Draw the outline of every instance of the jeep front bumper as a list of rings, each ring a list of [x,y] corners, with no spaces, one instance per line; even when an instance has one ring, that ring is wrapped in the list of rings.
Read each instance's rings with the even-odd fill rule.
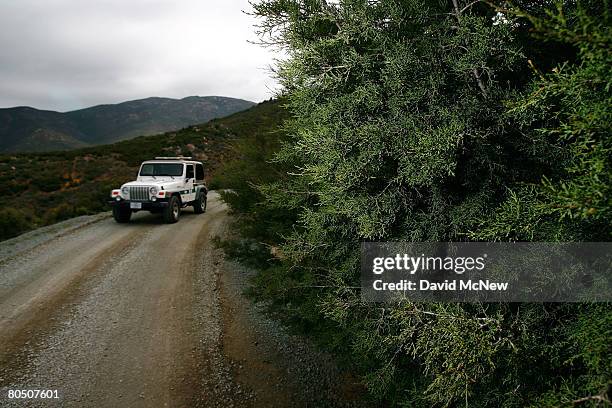
[[[168,199],[159,199],[155,201],[137,201],[125,200],[121,199],[119,200],[109,200],[108,203],[113,207],[117,206],[123,208],[128,209],[128,208],[134,211],[162,209],[168,206]]]

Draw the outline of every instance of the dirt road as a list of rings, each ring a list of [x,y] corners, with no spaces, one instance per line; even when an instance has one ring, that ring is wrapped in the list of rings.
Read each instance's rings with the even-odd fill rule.
[[[67,227],[11,241],[0,247],[0,406],[126,407],[311,406],[303,397],[313,387],[317,395],[323,395],[320,387],[291,374],[295,350],[278,350],[294,340],[271,340],[255,326],[240,291],[234,287],[244,285],[243,279],[227,273],[228,264],[211,242],[212,237],[222,234],[227,225],[227,211],[215,192],[210,192],[207,213],[198,216],[186,208],[177,224],[163,224],[160,216],[137,213],[130,224],[120,226],[107,216],[99,216]],[[58,390],[59,400],[8,400],[7,395],[9,389],[33,389]],[[339,374],[334,372],[325,384],[333,394]],[[306,360],[302,365],[312,366],[316,377],[321,364]]]

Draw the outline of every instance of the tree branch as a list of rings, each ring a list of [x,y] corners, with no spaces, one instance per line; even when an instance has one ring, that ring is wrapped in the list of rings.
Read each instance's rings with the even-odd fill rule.
[[[486,88],[483,82],[482,82],[480,73],[477,68],[472,68],[472,73],[477,82],[478,86],[482,93],[485,98],[487,97],[487,93]],[[452,0],[453,5],[455,10],[455,16],[460,25],[461,23],[461,13],[468,8],[480,0],[474,1],[466,6],[462,9],[459,8],[458,0]]]

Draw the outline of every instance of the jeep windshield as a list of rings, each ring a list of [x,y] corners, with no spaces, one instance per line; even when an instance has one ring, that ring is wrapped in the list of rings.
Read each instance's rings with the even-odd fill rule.
[[[142,165],[140,172],[140,176],[178,176],[182,176],[183,172],[183,164],[177,163],[147,163]]]

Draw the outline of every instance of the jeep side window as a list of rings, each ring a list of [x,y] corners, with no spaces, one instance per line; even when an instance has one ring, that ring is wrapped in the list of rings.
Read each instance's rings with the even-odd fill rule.
[[[193,179],[194,177],[194,170],[193,165],[187,165],[186,175],[186,179]]]
[[[196,180],[200,181],[204,180],[204,169],[202,164],[196,164]]]

